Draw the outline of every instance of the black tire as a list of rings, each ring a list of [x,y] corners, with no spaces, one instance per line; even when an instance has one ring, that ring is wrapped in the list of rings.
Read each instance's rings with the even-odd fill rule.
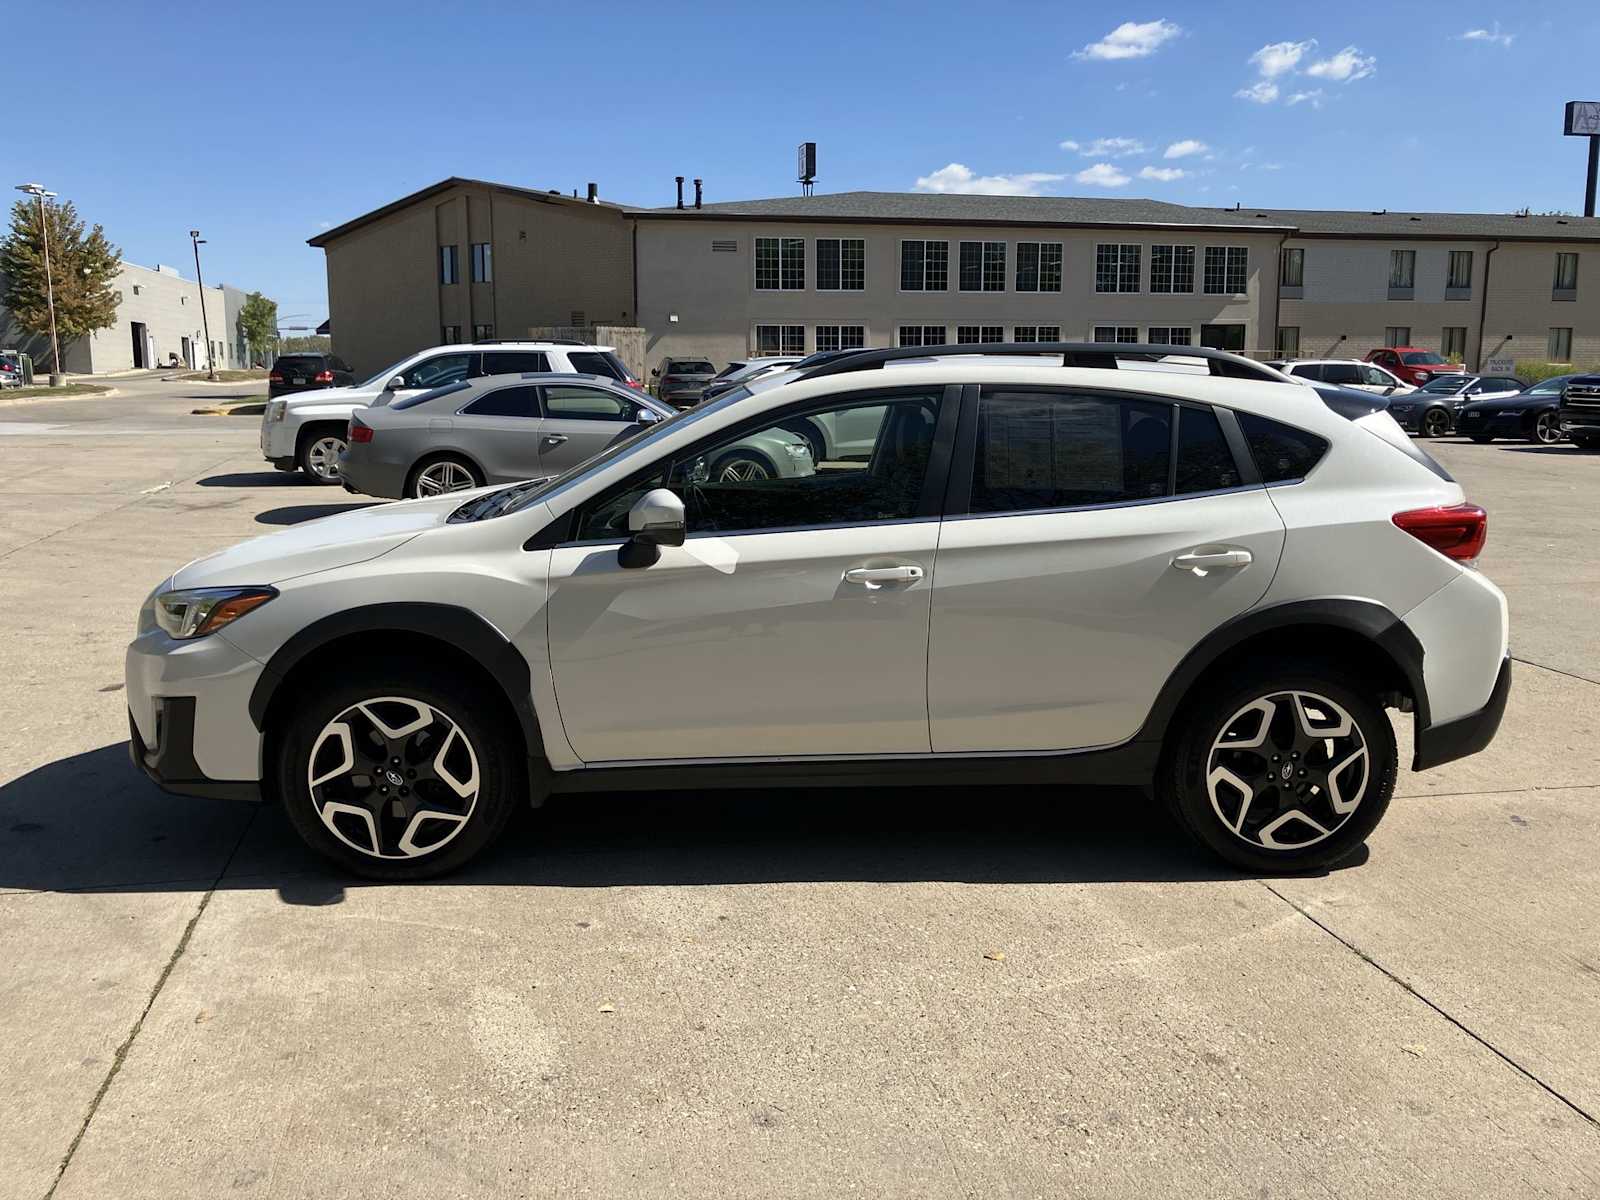
[[[295,830],[310,847],[351,872],[374,880],[401,881],[429,878],[460,867],[500,835],[516,807],[524,775],[518,761],[521,743],[499,698],[450,673],[424,666],[356,665],[333,687],[308,689],[283,708],[283,726],[271,731],[276,746],[270,783]],[[465,817],[453,832],[421,832],[448,822],[415,819],[415,813],[394,812],[394,805],[407,803],[398,798],[353,800],[355,788],[334,787],[360,778],[359,766],[371,765],[370,781],[384,782],[375,772],[385,766],[384,751],[369,759],[376,745],[371,728],[348,721],[355,770],[314,791],[310,785],[310,756],[326,728],[355,705],[394,696],[425,705],[458,729],[477,765],[477,790]],[[373,809],[375,819],[369,828],[352,813],[330,813],[330,821],[355,838],[377,832],[383,850],[415,826],[418,841],[434,847],[408,857],[382,856],[354,847],[328,827],[321,815],[327,803],[343,801]],[[400,770],[410,761],[426,771],[433,745],[441,745],[438,758],[460,754],[460,744],[442,745],[435,728],[432,741],[422,744],[419,758],[403,757]],[[433,799],[462,804],[437,779],[411,780],[418,790],[411,803],[422,797],[421,784],[433,788]],[[318,754],[322,764],[341,752],[336,738]],[[384,711],[405,713],[403,706],[395,705]],[[425,729],[411,736],[413,741],[429,732]]]
[[[1233,672],[1192,697],[1173,725],[1170,754],[1158,783],[1170,812],[1191,836],[1233,866],[1252,873],[1296,873],[1324,869],[1347,859],[1361,847],[1387,809],[1396,782],[1397,756],[1393,727],[1376,698],[1376,687],[1332,661],[1290,659]],[[1221,804],[1214,804],[1207,783],[1213,746],[1252,704],[1287,692],[1309,693],[1345,709],[1367,750],[1366,773],[1356,806],[1340,822],[1326,793],[1301,799],[1279,792],[1275,772],[1292,764],[1259,756],[1267,776],[1254,798],[1271,801],[1266,810],[1237,807],[1239,825],[1255,824],[1255,833],[1269,832],[1273,821],[1285,820],[1284,828],[1310,834],[1310,828],[1287,816],[1284,805],[1316,815],[1330,834],[1296,849],[1269,848],[1248,831],[1236,832],[1225,820]],[[1314,775],[1322,750],[1303,751]],[[1287,714],[1296,731],[1302,729],[1291,708]],[[1218,798],[1226,798],[1225,784],[1218,784]],[[1346,787],[1356,777],[1342,774]],[[1292,778],[1289,787],[1304,786]],[[1264,750],[1281,749],[1269,743]]]
[[[1447,410],[1436,407],[1425,410],[1419,418],[1419,435],[1424,438],[1433,438],[1445,436],[1451,432],[1451,418]]]
[[[778,472],[769,458],[760,452],[744,449],[737,449],[720,456],[710,469],[709,478],[714,482],[729,482],[745,480],[723,480],[722,476],[730,467],[743,466],[755,468],[760,473],[748,475],[746,479],[774,479],[778,477]]]
[[[1474,435],[1470,438],[1474,443],[1481,444],[1487,444],[1491,443],[1495,440],[1493,436],[1489,435]]]
[[[467,490],[484,485],[483,475],[475,465],[460,455],[441,453],[427,456],[414,464],[406,479],[404,495],[408,498],[424,498],[424,494],[418,491],[424,473],[434,468],[448,464],[465,473],[468,482],[465,486],[448,490]],[[441,491],[425,493],[429,496],[448,493]]]
[[[1537,444],[1546,445],[1557,445],[1564,437],[1560,428],[1558,410],[1547,410],[1537,414],[1529,440]]]
[[[337,450],[333,452],[334,460],[345,448],[346,425],[311,425],[300,433],[297,446],[296,459],[297,466],[308,481],[322,486],[335,485],[341,482],[335,466],[330,475],[321,465],[326,459],[328,447],[336,442]]]

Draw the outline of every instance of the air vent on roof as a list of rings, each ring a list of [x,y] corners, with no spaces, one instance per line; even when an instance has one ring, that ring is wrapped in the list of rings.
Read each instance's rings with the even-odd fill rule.
[[[1558,218],[1556,222],[1558,224],[1566,225],[1568,222],[1567,220]]]
[[[1420,222],[1422,218],[1414,215],[1407,218],[1411,221],[1415,221]]]
[[[713,239],[711,242],[711,249],[715,252],[736,252],[738,247],[736,239]]]
[[[1371,215],[1387,215],[1387,208],[1382,210],[1372,210]]]

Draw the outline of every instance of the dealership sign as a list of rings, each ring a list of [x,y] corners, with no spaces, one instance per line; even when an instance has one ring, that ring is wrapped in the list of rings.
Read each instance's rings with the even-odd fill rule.
[[[1564,134],[1568,136],[1600,136],[1600,101],[1569,101],[1565,107]]]

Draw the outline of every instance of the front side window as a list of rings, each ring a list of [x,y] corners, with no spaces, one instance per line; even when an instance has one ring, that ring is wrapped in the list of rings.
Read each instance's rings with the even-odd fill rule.
[[[1150,289],[1152,293],[1167,294],[1185,294],[1194,292],[1195,247],[1183,245],[1152,245],[1151,250],[1151,270]]]
[[[492,282],[492,246],[487,243],[476,243],[471,245],[471,254],[472,276],[474,282]]]
[[[1473,251],[1451,251],[1449,255],[1446,286],[1451,289],[1470,289],[1472,280]]]
[[[1328,448],[1328,442],[1319,436],[1273,420],[1245,412],[1237,412],[1237,418],[1263,481],[1268,484],[1302,479],[1310,472]]]
[[[664,468],[644,474],[590,503],[579,516],[577,540],[626,538],[627,512],[638,498],[654,487],[667,486],[684,500],[688,534],[727,534],[852,525],[912,519],[919,513],[942,392],[888,397],[852,396],[851,401],[787,416],[782,424],[721,437],[685,453],[667,475]],[[871,446],[865,458],[831,463],[826,471],[817,470],[807,438],[794,430],[802,422],[833,429],[838,437]]]
[[[1135,344],[1140,341],[1138,327],[1132,326],[1094,326],[1093,340],[1097,342]]]
[[[763,324],[755,326],[755,355],[760,356],[787,355],[802,355],[805,351],[805,325],[771,325]]]
[[[440,246],[440,284],[445,285],[455,284],[459,282],[458,260],[458,247],[454,245]]]
[[[539,415],[537,395],[537,389],[531,386],[514,386],[500,388],[479,396],[461,409],[462,415],[509,418],[533,418]]]
[[[1550,361],[1563,363],[1571,361],[1572,333],[1572,327],[1552,327],[1549,332],[1548,347],[1548,356]]]
[[[524,351],[485,351],[482,357],[481,373],[486,376],[505,374],[542,373],[550,370],[547,354],[542,352]]]
[[[1004,338],[1004,326],[959,325],[957,329],[957,344],[980,344],[1002,342]]]
[[[946,291],[948,287],[948,241],[906,240],[901,242],[901,291]]]
[[[1205,247],[1204,290],[1205,294],[1243,294],[1247,291],[1248,268],[1248,249],[1244,247]]]
[[[960,273],[959,288],[963,291],[975,291],[998,292],[1005,290],[1006,261],[1006,242],[965,241],[960,243]]]
[[[1578,267],[1578,253],[1557,253],[1556,258],[1553,290],[1562,291],[1575,291],[1577,287]]]
[[[544,385],[544,412],[551,419],[584,419],[626,423],[636,421],[642,406],[636,400],[597,388],[572,385]]]
[[[1018,242],[1017,247],[1017,257],[1015,290],[1019,292],[1061,292],[1063,244],[1058,242]]]
[[[805,242],[803,238],[783,237],[756,237],[755,241],[755,286],[757,290],[803,290],[805,286]]]
[[[1305,248],[1286,248],[1282,253],[1280,271],[1280,284],[1285,287],[1303,288]]]
[[[1414,288],[1415,268],[1415,250],[1392,250],[1389,283],[1389,288],[1407,289]]]
[[[815,329],[815,350],[820,351],[829,351],[865,348],[865,328],[860,325],[817,325]]]
[[[1141,248],[1138,244],[1099,244],[1096,253],[1096,270],[1095,291],[1101,293],[1136,293],[1140,290]]]
[[[817,260],[817,290],[846,291],[864,291],[864,239],[819,238],[816,242]]]
[[[1154,345],[1192,346],[1192,329],[1188,327],[1151,326],[1148,331],[1147,342]]]
[[[433,388],[467,379],[472,373],[474,355],[467,353],[453,353],[432,356],[414,365],[404,374],[405,388]]]
[[[911,325],[898,327],[898,346],[905,347],[941,346],[947,344],[947,327],[940,325]]]

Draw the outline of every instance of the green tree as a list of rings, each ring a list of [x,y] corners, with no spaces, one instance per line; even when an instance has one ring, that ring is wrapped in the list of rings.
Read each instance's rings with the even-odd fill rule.
[[[55,320],[58,341],[68,345],[82,337],[114,325],[122,295],[111,286],[122,268],[121,251],[110,244],[98,223],[87,235],[71,201],[44,201],[45,224],[41,228],[39,200],[30,197],[13,203],[9,233],[0,245],[0,273],[6,278],[2,300],[20,327],[40,336],[49,336],[50,322],[43,231],[49,230],[49,280],[53,285]],[[60,372],[60,362],[54,362],[51,371]]]
[[[263,296],[258,290],[250,293],[241,307],[238,322],[253,356],[264,356],[271,347],[276,334],[277,322],[277,303]]]

